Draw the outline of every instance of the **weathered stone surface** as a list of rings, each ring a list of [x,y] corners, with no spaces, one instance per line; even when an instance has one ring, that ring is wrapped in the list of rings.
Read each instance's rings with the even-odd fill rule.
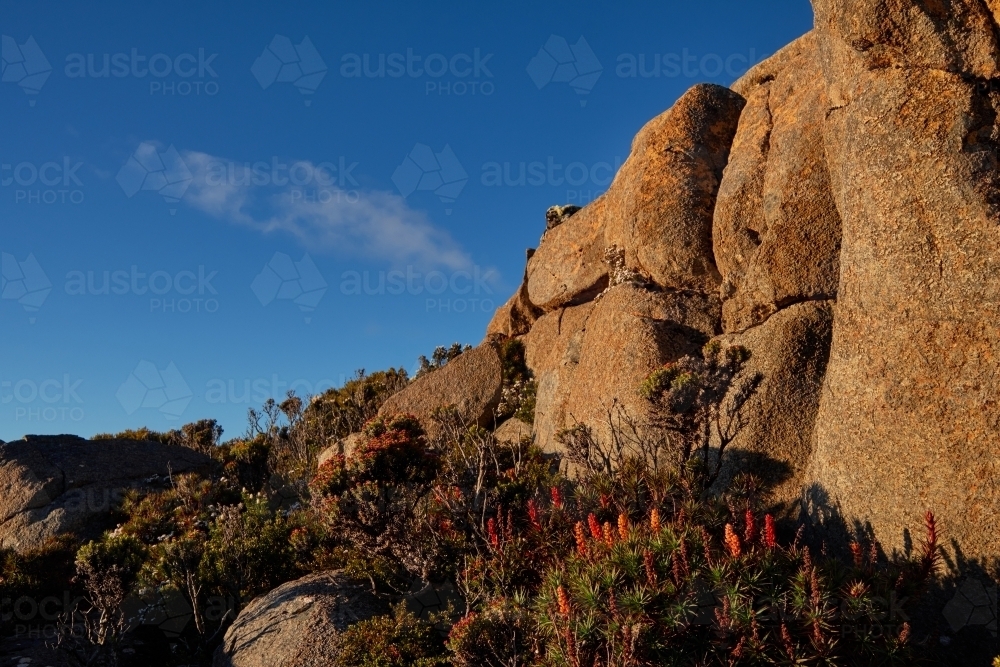
[[[588,320],[580,349],[579,361],[567,395],[565,428],[579,422],[590,425],[598,436],[607,439],[609,435],[608,416],[614,407],[614,418],[619,408],[642,423],[647,415],[647,403],[639,394],[639,386],[652,371],[687,354],[697,352],[718,330],[719,305],[717,297],[694,292],[654,292],[627,285],[620,285],[609,290],[596,304]]]
[[[506,421],[497,428],[494,432],[494,436],[498,442],[504,442],[519,443],[526,438],[531,441],[532,435],[532,426],[524,422],[517,418],[511,418]]]
[[[222,644],[214,655],[213,667],[326,667],[337,658],[337,637],[353,623],[389,613],[390,608],[387,600],[372,593],[370,585],[351,581],[338,571],[312,575],[284,584],[251,602],[239,615],[227,632]]]
[[[546,313],[558,308],[589,301],[607,285],[607,266],[603,263],[606,198],[602,196],[545,233],[540,246],[527,263],[526,278],[526,293],[528,301]]]
[[[994,0],[830,0],[813,0],[817,33],[836,41],[826,41],[822,60],[832,66],[841,80],[850,60],[866,69],[912,68],[964,74],[985,79],[997,78],[1000,59],[996,31],[997,18],[1000,14],[1000,3]]]
[[[594,308],[593,302],[548,313],[540,318],[524,338],[526,362],[534,374],[537,384],[536,407],[534,421],[535,443],[545,451],[554,453],[560,449],[553,436],[567,424],[567,398],[579,360],[580,351],[587,321]]]
[[[404,389],[388,399],[379,410],[379,415],[386,415],[406,413],[415,415],[432,438],[439,431],[431,417],[436,408],[454,406],[467,422],[484,426],[492,425],[494,412],[500,401],[502,386],[502,369],[499,357],[494,347],[487,342],[478,347],[466,352],[449,362],[443,367],[415,380]]]
[[[715,339],[725,345],[740,345],[752,353],[744,369],[734,382],[732,394],[722,403],[722,413],[728,415],[734,411],[736,394],[747,384],[756,385],[756,390],[732,421],[726,420],[723,426],[731,438],[726,451],[722,481],[729,479],[738,471],[750,470],[772,489],[774,503],[783,514],[797,519],[803,489],[809,485],[808,472],[813,450],[814,427],[829,353],[833,322],[833,302],[818,301],[797,304],[781,310],[761,325],[739,334],[728,334]]]
[[[168,484],[170,474],[189,472],[209,472],[213,466],[211,458],[187,448],[147,441],[115,440],[88,441],[76,436],[25,436],[24,440],[10,442],[0,445],[0,546],[22,550],[39,546],[46,538],[71,531],[88,537],[105,528],[109,513],[126,488],[153,488]]]
[[[817,22],[831,58],[823,61],[832,104],[825,127],[825,143],[837,206],[843,219],[842,268],[830,360],[817,421],[813,471],[816,503],[829,505],[850,521],[869,523],[886,548],[903,547],[903,528],[918,526],[924,510],[933,510],[967,557],[991,559],[1000,553],[1000,464],[996,441],[1000,418],[996,351],[1000,348],[1000,240],[997,233],[997,95],[967,79],[970,74],[991,75],[997,62],[992,27],[975,25],[984,10],[970,2],[947,3],[952,13],[942,17],[939,3],[894,2],[893,21],[875,22],[874,3],[817,2]],[[881,59],[910,64],[905,68],[883,68]],[[841,17],[845,4],[856,10]],[[933,30],[924,24],[934,15]]]
[[[814,36],[810,33],[782,51],[775,64],[767,60],[739,84],[748,99],[719,191],[715,214],[713,239],[717,264],[723,278],[723,321],[726,332],[737,332],[760,324],[780,309],[800,301],[835,298],[839,278],[840,220],[833,200],[823,141],[823,125],[827,106],[824,81],[818,63]]]
[[[638,393],[639,386],[652,370],[696,350],[717,332],[720,306],[716,297],[696,292],[656,292],[629,285],[620,285],[610,289],[594,303],[547,315],[539,320],[525,339],[527,361],[539,384],[534,427],[536,442],[547,451],[559,451],[555,436],[558,431],[582,423],[590,425],[600,437],[605,437],[609,411],[616,406],[641,422],[646,415],[646,404]]]
[[[714,262],[712,244],[712,220],[716,195],[745,99],[729,89],[712,85],[697,85],[682,96],[671,109],[646,124],[634,139],[630,156],[616,176],[606,196],[605,247],[614,245],[624,249],[627,266],[646,275],[662,287],[714,291],[719,286],[719,275]]]

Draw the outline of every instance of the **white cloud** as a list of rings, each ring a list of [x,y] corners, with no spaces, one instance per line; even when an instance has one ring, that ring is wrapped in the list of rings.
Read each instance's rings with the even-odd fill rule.
[[[378,260],[459,269],[471,267],[471,259],[446,231],[436,228],[423,214],[408,207],[403,198],[391,192],[355,189],[345,190],[335,184],[311,183],[298,187],[289,184],[276,186],[268,173],[257,180],[264,185],[248,183],[243,162],[228,160],[200,152],[186,151],[181,156],[195,177],[183,199],[185,203],[217,219],[246,226],[264,233],[283,232],[295,237],[308,249],[320,249],[359,254]],[[316,172],[316,165],[303,160],[294,164],[304,165],[302,173]]]

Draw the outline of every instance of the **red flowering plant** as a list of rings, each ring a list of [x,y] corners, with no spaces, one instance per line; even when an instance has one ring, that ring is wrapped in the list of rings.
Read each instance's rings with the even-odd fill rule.
[[[419,575],[426,569],[427,553],[416,511],[431,487],[439,466],[439,456],[428,446],[423,429],[415,417],[408,415],[376,417],[366,425],[363,432],[366,437],[356,449],[346,455],[334,455],[318,469],[309,486],[313,507],[326,523],[328,531],[344,554],[347,569],[376,583],[405,586],[408,576]]]

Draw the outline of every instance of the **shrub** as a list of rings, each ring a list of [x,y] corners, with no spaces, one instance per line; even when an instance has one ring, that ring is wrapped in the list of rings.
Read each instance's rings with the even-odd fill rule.
[[[524,345],[520,340],[508,338],[499,341],[497,345],[502,367],[502,386],[501,399],[496,411],[497,420],[502,421],[508,418],[517,418],[528,424],[533,424],[537,386],[532,374],[526,363]]]
[[[470,345],[463,346],[456,342],[447,348],[440,346],[435,349],[429,361],[426,356],[422,355],[418,358],[419,368],[415,377],[418,378],[430,372],[440,369],[463,353],[472,349]]]
[[[470,613],[452,627],[447,642],[447,647],[450,653],[450,664],[454,667],[516,667],[532,664],[538,649],[534,621],[523,600],[514,602],[502,598],[493,600],[480,612]]]
[[[439,457],[428,448],[423,430],[413,416],[399,415],[373,419],[364,429],[365,440],[347,457],[335,456],[320,467],[310,484],[314,510],[324,519],[331,533],[346,550],[349,572],[387,583],[395,575],[405,571],[420,575],[429,568],[417,516],[417,509],[431,485],[438,469]]]
[[[421,620],[406,610],[404,605],[395,606],[393,615],[373,618],[352,625],[337,638],[337,656],[334,660],[333,667],[431,667],[448,664],[443,657],[444,647],[432,624]]]

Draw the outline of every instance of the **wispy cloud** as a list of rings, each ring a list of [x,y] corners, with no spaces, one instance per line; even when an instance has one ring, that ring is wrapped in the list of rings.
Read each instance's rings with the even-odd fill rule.
[[[183,198],[185,203],[216,219],[249,227],[263,233],[285,233],[297,238],[305,247],[361,255],[378,260],[454,269],[468,268],[472,263],[468,255],[447,232],[434,226],[422,213],[411,209],[400,195],[385,191],[353,189],[348,190],[335,183],[308,183],[301,187],[267,176],[253,178],[243,162],[230,160],[195,151],[182,151],[181,155],[194,177]],[[302,161],[294,163],[301,174],[323,174],[316,164]],[[275,186],[274,180],[285,184]]]

